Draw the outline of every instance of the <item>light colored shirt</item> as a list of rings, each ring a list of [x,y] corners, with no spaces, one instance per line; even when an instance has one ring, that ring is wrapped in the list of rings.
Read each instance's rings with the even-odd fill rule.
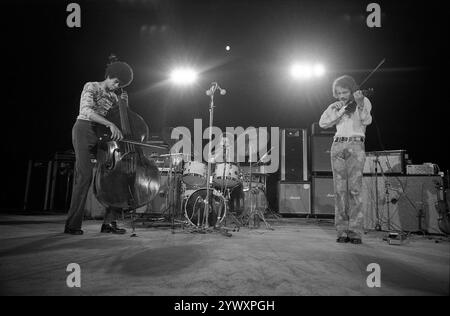
[[[92,112],[96,113],[104,117],[107,115],[109,110],[113,107],[117,106],[119,101],[117,96],[114,92],[105,90],[99,82],[89,82],[84,85],[83,90],[81,94],[79,115],[78,115],[77,119],[79,119],[91,121],[89,117]]]
[[[361,108],[357,106],[355,112],[348,114],[342,114],[343,109],[338,110],[339,101],[335,102],[328,106],[328,107],[322,115],[319,122],[320,127],[325,128],[329,128],[336,125],[336,132],[335,137],[340,137],[365,136],[366,126],[371,124],[372,120],[371,112],[372,106],[368,98],[365,97],[363,103],[363,107]]]

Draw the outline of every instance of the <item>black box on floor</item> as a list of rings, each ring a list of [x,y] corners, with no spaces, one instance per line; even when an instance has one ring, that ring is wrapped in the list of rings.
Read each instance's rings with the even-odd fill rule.
[[[280,214],[311,214],[311,183],[306,181],[296,182],[292,182],[280,181],[278,184],[278,209]]]
[[[23,210],[41,211],[46,209],[50,198],[49,193],[50,193],[50,189],[52,170],[52,162],[44,160],[29,160],[28,164],[27,175],[25,184],[24,201]]]
[[[52,172],[48,203],[46,204],[45,209],[46,210],[60,211],[65,212],[69,210],[70,206],[73,184],[74,172],[74,168],[75,160],[58,160],[54,159],[51,163]]]

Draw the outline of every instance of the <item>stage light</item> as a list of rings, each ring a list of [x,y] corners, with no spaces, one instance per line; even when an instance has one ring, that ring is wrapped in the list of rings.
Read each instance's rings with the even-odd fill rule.
[[[325,69],[323,65],[319,63],[313,64],[315,65],[308,63],[296,63],[292,65],[291,70],[291,76],[295,79],[309,79],[323,76],[325,72]]]
[[[230,46],[228,45],[224,48],[228,51],[230,50]]]
[[[296,79],[307,79],[313,76],[311,75],[313,74],[311,66],[307,64],[294,64],[291,68],[291,75]]]
[[[171,72],[170,79],[174,84],[181,85],[187,85],[191,84],[195,82],[197,78],[197,74],[193,69],[187,68],[177,68]]]
[[[315,64],[313,70],[315,76],[319,77],[324,75],[325,73],[325,69],[323,65],[321,64]]]

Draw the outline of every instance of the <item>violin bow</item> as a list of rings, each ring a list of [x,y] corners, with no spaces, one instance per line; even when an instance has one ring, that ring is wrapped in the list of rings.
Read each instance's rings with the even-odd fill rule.
[[[361,88],[366,81],[378,70],[385,61],[385,58],[383,58],[377,66],[370,72],[359,86],[358,89],[362,89]]]

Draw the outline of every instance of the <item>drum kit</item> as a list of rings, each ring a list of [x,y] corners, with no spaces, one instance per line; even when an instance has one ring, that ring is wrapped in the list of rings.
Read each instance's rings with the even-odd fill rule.
[[[170,210],[173,228],[175,214],[181,211],[186,219],[181,222],[198,231],[211,231],[211,228],[225,231],[225,236],[231,236],[227,230],[237,231],[242,226],[247,225],[251,228],[256,228],[255,221],[257,217],[263,220],[268,228],[272,229],[265,220],[264,213],[268,206],[264,190],[267,174],[260,173],[253,171],[262,161],[255,163],[247,170],[238,163],[233,162],[229,155],[231,151],[229,135],[221,138],[219,146],[220,150],[213,155],[210,147],[207,162],[192,160],[193,157],[180,153],[157,154],[158,159],[164,159],[170,162],[169,168],[158,168],[162,172],[167,172],[166,210]],[[225,90],[220,88],[217,83],[212,83],[211,87],[206,94],[211,97],[210,110],[210,132],[212,128],[214,102],[214,91],[220,90],[222,96]],[[226,227],[229,219],[234,223],[234,228]],[[210,133],[210,145],[212,136]]]
[[[249,174],[244,172],[239,163],[221,162],[219,163],[212,163],[211,187],[209,191],[211,198],[209,205],[208,216],[208,226],[212,227],[223,224],[224,220],[228,218],[235,224],[237,229],[247,223],[246,219],[257,209],[261,212],[261,217],[268,206],[264,190],[265,186],[265,174],[257,174],[258,180],[249,181]],[[181,180],[182,184],[182,209],[189,224],[198,227],[203,226],[205,219],[205,211],[207,195],[207,171],[208,167],[206,163],[195,161],[187,161],[182,168],[182,176]],[[235,203],[231,203],[233,199]]]

